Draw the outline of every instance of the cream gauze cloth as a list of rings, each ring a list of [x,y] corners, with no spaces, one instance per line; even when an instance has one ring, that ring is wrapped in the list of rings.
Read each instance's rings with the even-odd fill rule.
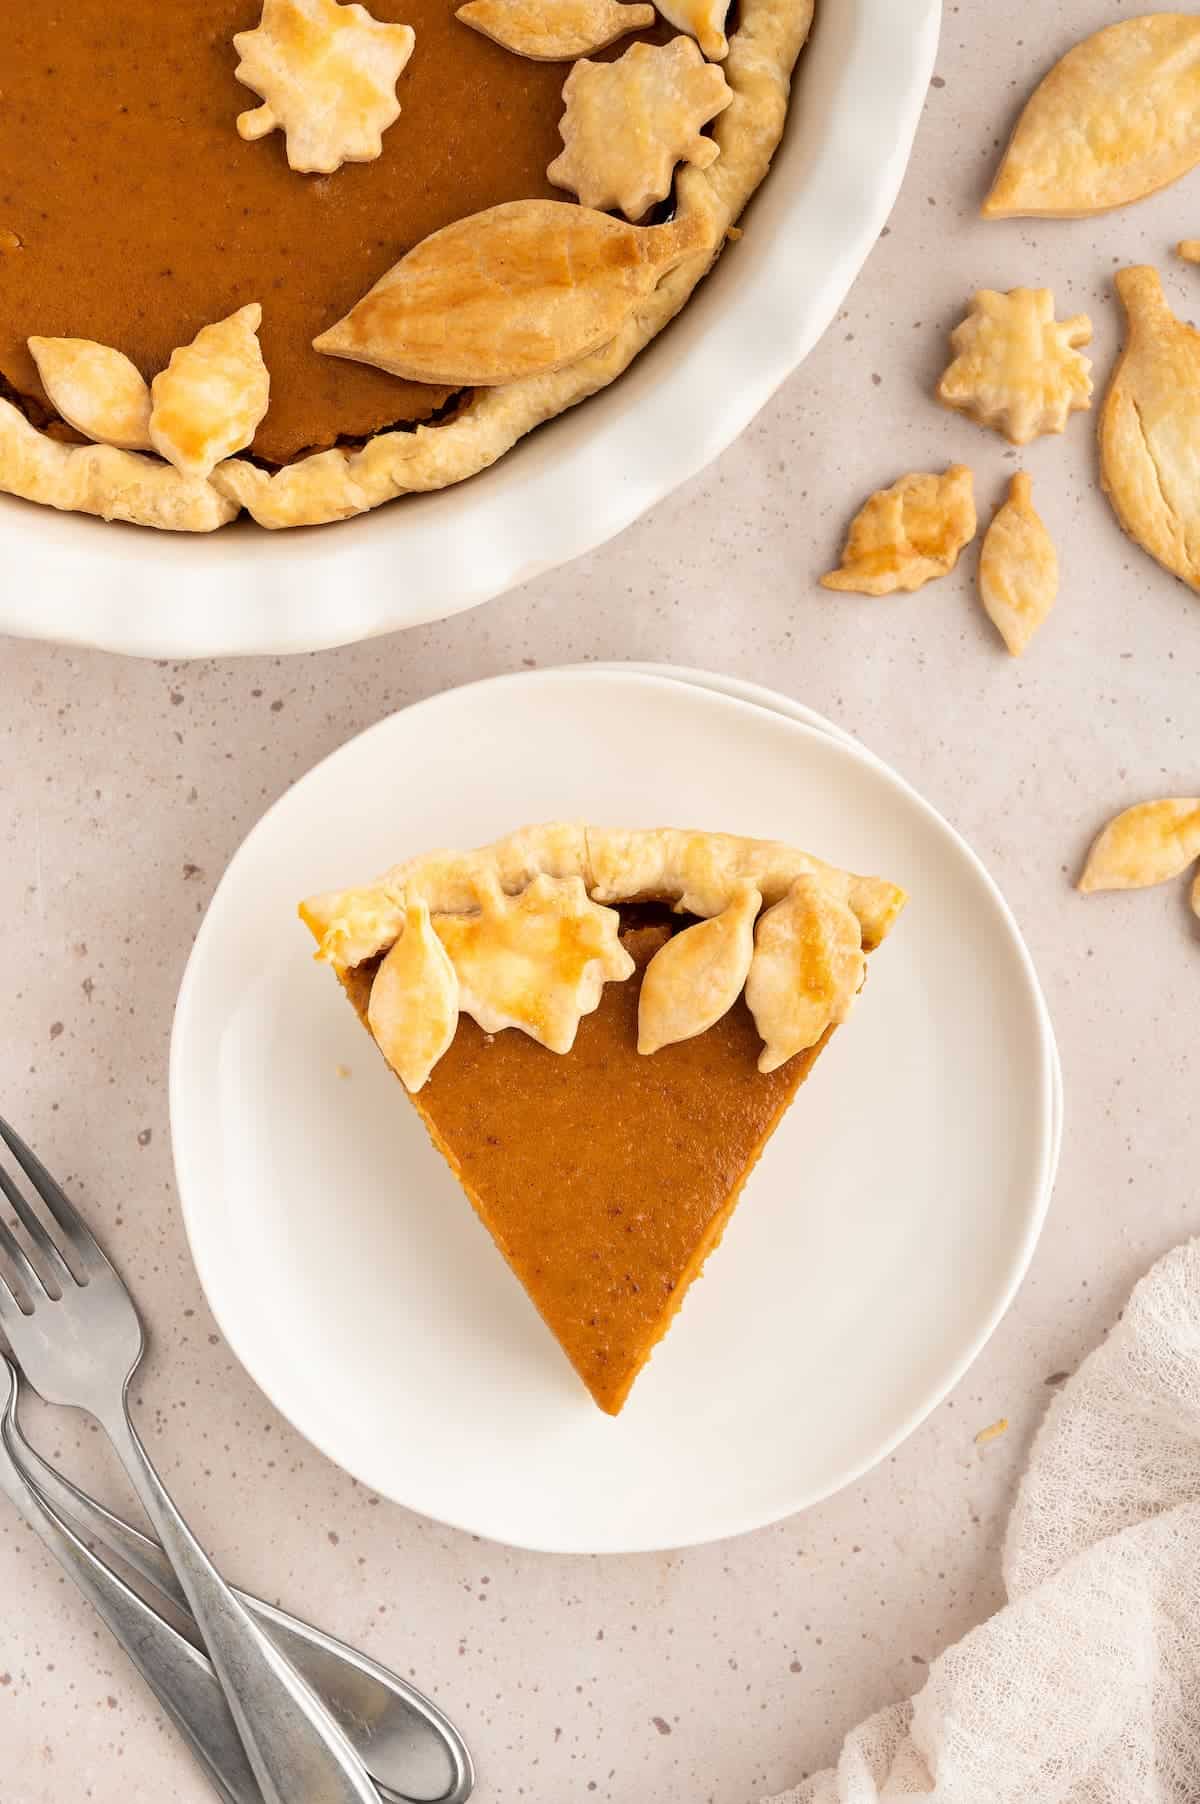
[[[1008,1528],[1003,1563],[1008,1605],[933,1662],[921,1693],[870,1718],[846,1739],[837,1768],[810,1779],[777,1804],[875,1804],[918,1796],[944,1804],[1196,1804],[1200,1799],[1200,1245],[1199,1240],[1168,1253],[1137,1286],[1121,1321],[1051,1403],[1032,1450]]]

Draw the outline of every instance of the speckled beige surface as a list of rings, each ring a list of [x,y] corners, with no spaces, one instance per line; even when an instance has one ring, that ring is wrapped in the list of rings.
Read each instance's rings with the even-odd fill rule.
[[[1083,902],[1068,887],[1092,832],[1117,807],[1153,794],[1193,794],[1200,783],[1200,603],[1123,540],[1099,496],[1089,420],[1027,452],[1038,506],[1060,545],[1064,581],[1057,611],[1021,665],[1000,650],[974,596],[974,552],[952,577],[914,597],[871,601],[820,592],[849,515],[868,490],[908,469],[971,462],[985,519],[1004,491],[1016,454],[929,400],[951,328],[974,286],[1055,285],[1062,313],[1092,312],[1098,375],[1106,376],[1118,331],[1110,274],[1123,261],[1156,261],[1180,310],[1200,313],[1200,277],[1168,252],[1200,226],[1197,177],[1132,211],[1081,224],[979,224],[975,210],[1023,90],[1073,36],[1128,12],[1107,0],[993,0],[989,7],[952,8],[915,160],[889,232],[822,348],[718,466],[598,555],[461,620],[360,649],[295,662],[165,667],[0,644],[0,871],[3,1106],[79,1185],[145,1306],[155,1350],[137,1386],[138,1413],[181,1503],[228,1573],[359,1643],[432,1689],[468,1733],[480,1763],[480,1799],[742,1804],[831,1758],[843,1730],[876,1705],[918,1686],[933,1654],[999,1602],[999,1541],[1016,1474],[1049,1390],[1097,1338],[1153,1256],[1200,1226],[1197,1018],[1200,941],[1181,888]],[[226,860],[266,803],[323,753],[388,711],[451,684],[528,664],[614,656],[675,659],[774,683],[837,718],[904,770],[975,844],[1004,884],[1036,955],[1060,1036],[1069,1109],[1061,1175],[1046,1234],[1015,1306],[967,1380],[892,1460],[835,1501],[747,1540],[677,1555],[594,1561],[518,1555],[433,1526],[366,1494],[299,1441],[252,1387],[218,1339],[192,1274],[173,1195],[164,1082],[172,1002],[193,929]],[[85,1605],[0,1503],[0,1797],[4,1804],[200,1804],[211,1795]],[[42,1444],[110,1498],[122,1495],[94,1435],[69,1416],[41,1414]],[[1010,1432],[979,1448],[974,1433],[1004,1415]]]

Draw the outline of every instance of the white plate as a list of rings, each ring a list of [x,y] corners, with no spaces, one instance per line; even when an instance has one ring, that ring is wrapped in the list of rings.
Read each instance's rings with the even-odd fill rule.
[[[500,679],[434,698],[385,721],[321,763],[270,809],[230,864],[199,934],[180,994],[172,1047],[171,1118],[181,1198],[199,1275],[229,1343],[276,1405],[318,1446],[371,1487],[428,1515],[505,1542],[554,1551],[632,1551],[706,1541],[764,1524],[829,1494],[879,1460],[943,1397],[994,1328],[1030,1257],[1050,1191],[1055,1157],[1054,1053],[1035,976],[1010,914],[977,859],[928,806],[869,754],[763,708],[660,677],[573,669]],[[472,1212],[293,918],[298,896],[372,874],[396,858],[438,843],[474,844],[527,821],[561,814],[636,825],[672,821],[781,837],[906,883],[914,899],[878,959],[854,1020],[819,1065],[768,1148],[719,1253],[615,1423],[594,1409]]]
[[[0,495],[0,631],[145,655],[177,657],[308,651],[353,641],[460,612],[587,551],[614,535],[723,451],[811,349],[837,311],[891,209],[904,172],[936,52],[941,0],[820,0],[818,27],[801,63],[789,127],[770,178],[754,202],[753,231],[719,265],[672,327],[615,386],[534,434],[483,476],[438,494],[410,498],[350,524],[273,535],[244,524],[195,540],[65,516]]]

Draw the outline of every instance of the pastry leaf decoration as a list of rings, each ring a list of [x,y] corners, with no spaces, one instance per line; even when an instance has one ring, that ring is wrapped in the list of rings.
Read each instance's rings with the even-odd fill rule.
[[[977,525],[971,469],[954,465],[941,476],[924,472],[907,475],[889,489],[875,492],[851,523],[840,567],[821,578],[824,588],[880,596],[901,590],[911,592],[952,570],[963,547],[973,539]]]
[[[506,203],[454,223],[422,241],[388,272],[345,318],[313,342],[318,351],[374,365],[408,379],[443,386],[489,386],[557,370],[611,340],[638,305],[685,257],[708,249],[706,230],[691,213],[664,224],[643,229],[567,202],[524,200]]]
[[[644,1055],[704,1033],[730,1010],[744,987],[754,951],[754,925],[762,900],[755,885],[745,882],[722,913],[676,933],[652,958],[645,970],[639,1002],[638,1052]]]
[[[234,44],[241,58],[236,78],[262,97],[264,105],[240,115],[236,124],[243,139],[256,140],[277,129],[284,131],[290,167],[304,173],[333,173],[345,162],[371,162],[382,153],[382,134],[400,114],[395,85],[411,56],[416,36],[408,25],[377,22],[361,4],[341,5],[335,0],[265,0],[259,27],[235,35]]]
[[[206,479],[219,462],[248,446],[269,405],[270,382],[257,337],[263,308],[252,303],[224,320],[203,328],[189,346],[175,350],[166,370],[156,377],[151,387],[152,407],[148,433],[157,452],[184,474]]]
[[[697,40],[706,59],[722,61],[728,53],[729,45],[723,28],[729,8],[729,0],[657,0],[657,9],[668,22]]]
[[[470,0],[456,11],[458,20],[513,52],[532,60],[548,61],[573,60],[593,54],[627,34],[653,25],[656,15],[654,6],[647,3],[623,4],[618,0]]]
[[[1101,480],[1122,528],[1151,556],[1193,588],[1200,589],[1200,497],[1195,474],[1200,465],[1200,334],[1175,316],[1165,300],[1159,275],[1152,267],[1137,267],[1120,271],[1114,281],[1127,316],[1127,338],[1100,417]]]
[[[1092,393],[1091,364],[1077,348],[1090,342],[1093,324],[1085,314],[1060,323],[1055,320],[1053,293],[1048,289],[1019,288],[1007,293],[982,289],[973,298],[967,315],[950,337],[955,356],[939,383],[938,397],[946,405],[1001,433],[1014,445],[1025,445],[1042,434],[1063,432],[1072,411],[1088,409]]]
[[[584,206],[601,210],[618,209],[632,222],[669,194],[677,164],[687,162],[703,170],[720,155],[716,140],[702,135],[701,128],[731,103],[733,94],[720,69],[705,62],[695,42],[681,35],[665,45],[635,44],[613,63],[577,62],[562,88],[565,112],[559,127],[565,149],[546,171],[550,182],[575,192]]]
[[[1075,46],[1041,82],[1022,113],[983,211],[985,217],[1080,217],[1103,212],[1137,200],[1176,180],[1200,161],[1200,17],[1176,12],[1132,18],[1104,29]]]
[[[598,1007],[605,981],[622,981],[632,974],[635,963],[619,942],[619,913],[590,901],[581,877],[555,878],[539,874],[517,898],[506,895],[494,879],[479,889],[480,910],[473,915],[436,915],[433,924],[458,977],[460,1007],[489,1034],[516,1026],[553,1052],[566,1054],[574,1043],[581,1017]]]
[[[113,348],[83,339],[31,337],[27,343],[50,403],[63,420],[93,442],[131,451],[152,450],[149,432],[151,406],[149,386],[131,360]]]
[[[411,1092],[419,1091],[455,1037],[459,1018],[459,987],[454,968],[431,923],[428,907],[421,899],[406,906],[403,931],[381,963],[373,981],[368,1006],[368,1025],[388,1063]]]
[[[761,916],[756,931],[754,957],[746,987],[746,1000],[764,1045],[759,1061],[760,1072],[772,1072],[800,1052],[816,1045],[829,1027],[843,1022],[864,979],[865,968],[860,921],[845,903],[830,895],[813,877],[798,878],[788,895]]]
[[[1013,656],[1022,655],[1054,605],[1058,587],[1058,560],[1052,539],[1032,504],[1032,480],[1023,470],[1013,476],[1007,501],[998,510],[985,535],[980,556],[979,572],[980,594],[985,609]]]
[[[1200,857],[1200,798],[1168,798],[1137,805],[1121,813],[1104,828],[1091,847],[1078,887],[1085,893],[1106,890],[1143,888],[1166,882],[1180,875]]]

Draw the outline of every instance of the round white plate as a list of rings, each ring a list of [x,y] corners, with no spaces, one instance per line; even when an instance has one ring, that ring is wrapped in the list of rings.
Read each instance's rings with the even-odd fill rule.
[[[437,494],[413,496],[352,523],[273,535],[243,523],[206,538],[181,537],[61,515],[0,495],[0,631],[167,658],[311,651],[462,612],[609,539],[724,450],[812,348],[838,309],[894,204],[936,55],[941,0],[819,0],[818,23],[799,68],[791,119],[770,177],[753,204],[753,230],[719,264],[681,316],[614,386],[526,439],[487,474]]]
[[[232,861],[202,926],[182,985],[172,1045],[171,1114],[179,1187],[198,1273],[226,1337],[262,1388],[303,1433],[366,1484],[414,1509],[497,1540],[553,1551],[631,1551],[700,1542],[762,1525],[829,1494],[884,1456],[945,1394],[995,1327],[1030,1257],[1052,1185],[1055,1149],[1053,1045],[1030,960],[1003,901],[973,853],[915,793],[867,753],[764,708],[662,677],[571,669],[500,679],[437,697],[384,721],[317,766],[267,813]],[[855,1012],[772,1139],[721,1248],[615,1423],[596,1411],[474,1215],[295,919],[300,895],[373,875],[395,859],[437,844],[473,845],[527,821],[556,815],[627,824],[698,824],[790,839],[837,861],[896,877],[913,896]]]

